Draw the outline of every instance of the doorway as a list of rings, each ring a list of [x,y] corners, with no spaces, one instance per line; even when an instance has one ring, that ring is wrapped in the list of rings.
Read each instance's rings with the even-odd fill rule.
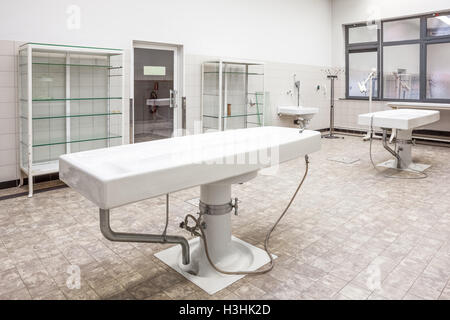
[[[179,51],[177,47],[169,46],[157,46],[145,44],[134,43],[133,48],[133,59],[134,69],[133,84],[132,123],[131,142],[137,143],[169,138],[176,135],[180,116],[179,107],[180,84],[179,80],[180,66]]]

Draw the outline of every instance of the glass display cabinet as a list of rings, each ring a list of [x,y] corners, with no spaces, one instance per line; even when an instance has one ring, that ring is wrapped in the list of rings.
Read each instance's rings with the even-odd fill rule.
[[[33,177],[58,172],[58,157],[63,154],[119,145],[124,143],[123,113],[125,102],[124,98],[123,53],[122,49],[114,49],[47,44],[27,43],[19,47],[18,67],[19,89],[20,137],[20,156],[21,186],[24,178],[28,176],[29,196],[33,196]]]
[[[264,95],[264,64],[239,61],[229,61],[220,60],[202,63],[202,88],[201,101],[202,127],[204,132],[210,130],[224,130],[264,126],[265,93]]]

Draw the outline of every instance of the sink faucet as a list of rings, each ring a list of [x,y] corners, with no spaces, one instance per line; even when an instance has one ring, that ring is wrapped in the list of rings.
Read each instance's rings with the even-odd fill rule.
[[[294,83],[295,87],[297,90],[297,106],[300,106],[300,81],[296,80],[296,74],[293,75],[294,79]]]
[[[300,106],[300,81],[295,81],[295,86],[297,89],[297,106]]]

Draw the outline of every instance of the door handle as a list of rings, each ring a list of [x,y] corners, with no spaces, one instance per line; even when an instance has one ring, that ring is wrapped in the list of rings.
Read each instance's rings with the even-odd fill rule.
[[[135,99],[131,98],[129,100],[129,137],[130,143],[134,143],[134,128],[134,100]]]
[[[171,89],[169,93],[169,107],[172,108],[177,108],[178,106],[176,100],[177,95],[177,91]]]
[[[182,114],[182,129],[185,130],[186,130],[186,97],[184,96],[181,98],[182,102],[182,110],[181,108]]]

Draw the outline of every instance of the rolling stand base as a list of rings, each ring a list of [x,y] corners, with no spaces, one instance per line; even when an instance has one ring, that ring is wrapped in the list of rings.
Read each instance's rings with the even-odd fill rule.
[[[329,139],[344,139],[344,137],[335,136],[334,134],[326,134],[328,135],[323,135],[322,138]]]

